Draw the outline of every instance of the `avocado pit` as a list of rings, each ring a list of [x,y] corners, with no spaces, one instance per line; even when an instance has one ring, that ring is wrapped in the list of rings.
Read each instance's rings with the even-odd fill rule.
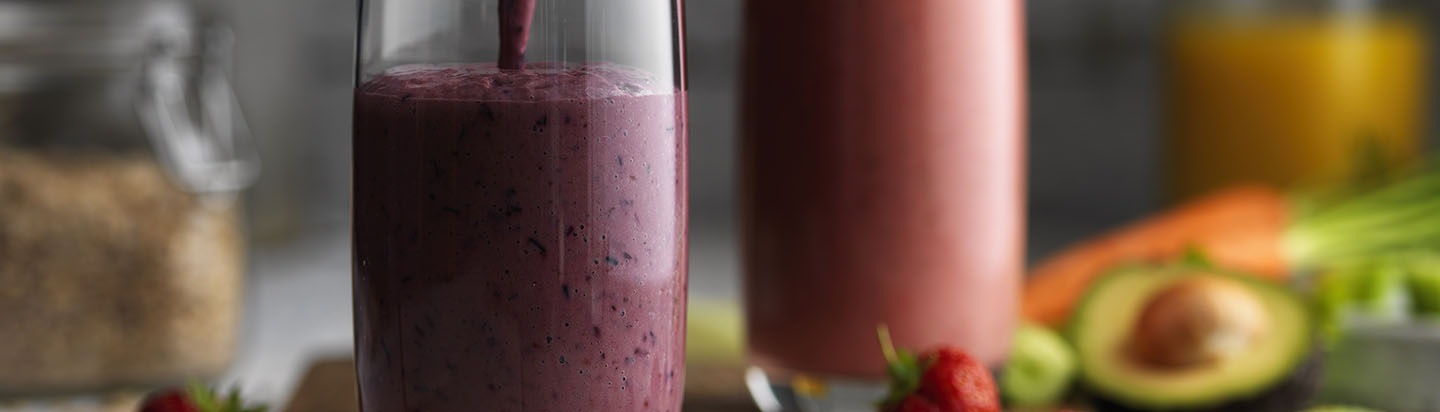
[[[1164,287],[1144,304],[1132,334],[1127,352],[1139,365],[1154,369],[1179,370],[1218,363],[1245,353],[1264,337],[1271,321],[1264,305],[1256,294],[1236,280],[1215,276],[1188,276]]]

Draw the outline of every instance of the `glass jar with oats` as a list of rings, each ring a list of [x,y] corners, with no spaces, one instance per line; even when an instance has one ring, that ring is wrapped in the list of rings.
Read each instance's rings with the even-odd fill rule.
[[[184,2],[119,0],[101,2],[0,0],[0,199],[0,397],[0,402],[35,396],[63,396],[173,384],[220,374],[232,359],[241,303],[245,255],[237,195],[256,178],[259,165],[221,67],[229,45],[221,32],[205,30]]]

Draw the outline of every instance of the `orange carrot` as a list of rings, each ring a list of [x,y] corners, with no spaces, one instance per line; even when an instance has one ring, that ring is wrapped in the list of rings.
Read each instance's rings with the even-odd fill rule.
[[[1284,193],[1265,186],[1245,185],[1232,187],[1201,198],[1164,213],[1128,225],[1112,232],[1070,247],[1050,257],[1031,270],[1023,290],[1022,312],[1027,319],[1052,326],[1065,322],[1072,308],[1094,280],[1116,265],[1135,262],[1172,261],[1182,256],[1189,247],[1199,247],[1216,266],[1238,270],[1276,281],[1286,279],[1291,263],[1286,261],[1284,239],[1291,212],[1288,200]]]
[[[1245,185],[1231,187],[1069,248],[1033,267],[1023,290],[1022,314],[1033,321],[1056,326],[1066,321],[1071,309],[1093,281],[1118,264],[1177,261],[1193,246],[1204,252],[1210,262],[1222,268],[1249,273],[1265,279],[1283,282],[1289,274],[1354,258],[1380,255],[1402,250],[1440,250],[1440,162],[1390,180],[1349,187],[1335,187],[1340,191],[1304,193],[1294,198],[1267,186]]]

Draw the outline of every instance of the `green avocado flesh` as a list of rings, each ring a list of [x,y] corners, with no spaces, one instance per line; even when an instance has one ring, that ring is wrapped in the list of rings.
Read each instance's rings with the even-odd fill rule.
[[[1082,381],[1089,390],[1107,399],[1132,408],[1151,410],[1174,410],[1197,409],[1251,397],[1263,393],[1290,377],[1312,349],[1313,336],[1311,319],[1305,304],[1285,288],[1258,280],[1192,267],[1127,268],[1108,275],[1095,284],[1077,308],[1070,322],[1069,331],[1079,357]],[[1155,368],[1137,360],[1126,350],[1142,311],[1152,297],[1177,281],[1195,276],[1216,276],[1232,280],[1254,292],[1269,318],[1263,337],[1240,353],[1216,362],[1176,369]]]

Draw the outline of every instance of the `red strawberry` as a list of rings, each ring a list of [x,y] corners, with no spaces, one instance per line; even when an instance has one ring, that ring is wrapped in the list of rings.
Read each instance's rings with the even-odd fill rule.
[[[139,412],[265,412],[265,406],[245,407],[237,392],[230,392],[228,396],[218,394],[210,388],[198,382],[194,382],[184,389],[168,389],[155,392],[147,396],[140,405]]]
[[[989,370],[981,363],[958,348],[946,347],[935,349],[918,358],[903,350],[896,350],[891,342],[886,328],[882,325],[879,330],[880,342],[888,363],[891,382],[889,395],[881,405],[882,412],[996,412],[1000,411],[998,392]]]
[[[913,394],[903,399],[893,410],[895,412],[944,412],[944,409],[927,398],[916,394]]]
[[[180,390],[168,390],[160,392],[152,393],[145,398],[141,405],[140,412],[200,412],[186,393]]]
[[[946,411],[987,412],[1000,410],[997,389],[990,371],[976,359],[959,349],[946,347],[935,350],[921,357],[921,361],[929,365],[922,378],[918,392],[942,405]]]

